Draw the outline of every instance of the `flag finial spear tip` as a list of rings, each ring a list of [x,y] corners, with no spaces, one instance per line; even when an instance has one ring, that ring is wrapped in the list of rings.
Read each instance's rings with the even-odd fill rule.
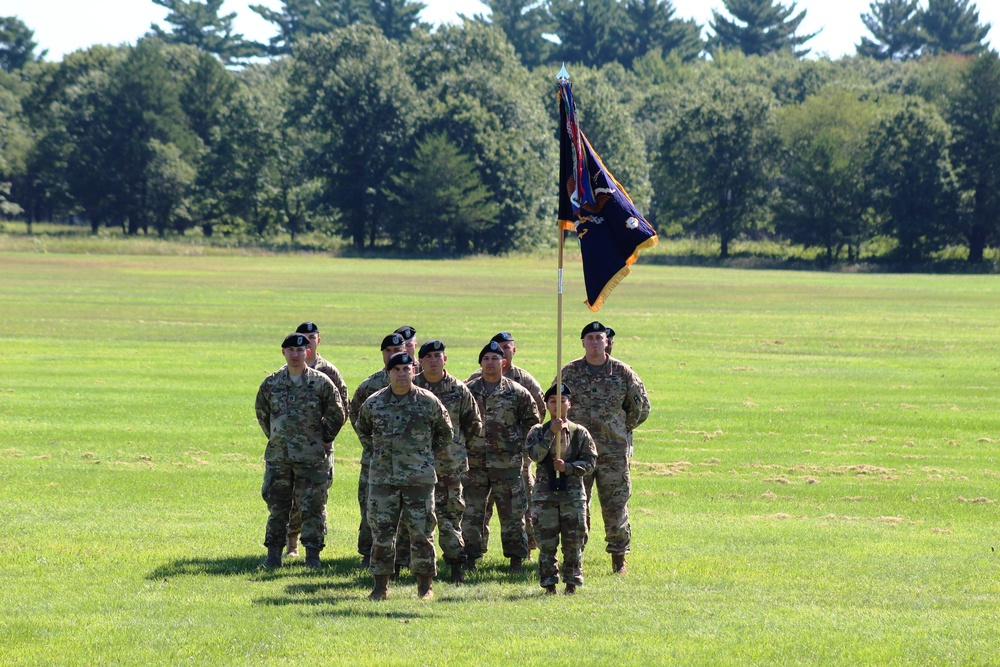
[[[559,72],[557,75],[557,80],[566,81],[570,80],[570,76],[566,68],[564,63],[563,63]]]

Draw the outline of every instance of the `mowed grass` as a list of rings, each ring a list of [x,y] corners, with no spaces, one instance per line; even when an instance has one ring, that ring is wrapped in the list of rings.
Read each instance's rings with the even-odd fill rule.
[[[380,337],[405,323],[448,344],[449,370],[463,379],[475,368],[478,349],[498,330],[512,330],[518,341],[517,361],[546,385],[555,373],[555,268],[551,258],[480,259],[446,262],[333,259],[321,256],[247,257],[0,254],[0,665],[187,664],[205,665],[403,664],[997,664],[1000,617],[1000,460],[1000,283],[991,276],[856,275],[637,266],[597,316],[619,332],[615,353],[638,371],[651,395],[652,415],[635,435],[632,555],[628,577],[611,576],[598,506],[584,565],[586,584],[577,597],[544,597],[533,566],[518,578],[506,575],[497,535],[484,566],[461,587],[437,581],[434,602],[419,602],[410,575],[390,587],[391,600],[377,605],[364,600],[372,583],[355,554],[358,441],[348,425],[337,440],[337,469],[329,503],[330,527],[323,571],[312,572],[295,563],[273,573],[260,569],[266,508],[259,495],[264,439],[253,416],[253,398],[261,378],[281,365],[280,339],[305,319],[322,328],[321,352],[338,366],[352,389],[380,364]],[[580,355],[578,330],[595,317],[585,308],[578,260],[567,261],[564,361]]]

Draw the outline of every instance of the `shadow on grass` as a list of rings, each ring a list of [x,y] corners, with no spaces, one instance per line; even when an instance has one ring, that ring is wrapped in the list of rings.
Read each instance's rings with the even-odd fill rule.
[[[146,578],[150,580],[156,580],[174,577],[207,575],[218,576],[237,576],[256,575],[263,579],[274,579],[292,576],[349,576],[362,573],[358,568],[358,559],[354,557],[323,559],[322,567],[317,570],[305,568],[303,559],[286,559],[281,568],[271,570],[263,567],[264,557],[259,555],[209,559],[180,559],[158,567],[148,574]]]

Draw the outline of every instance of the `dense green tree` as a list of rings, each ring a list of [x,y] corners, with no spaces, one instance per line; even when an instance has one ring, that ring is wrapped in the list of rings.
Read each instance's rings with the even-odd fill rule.
[[[125,59],[108,71],[102,72],[83,89],[67,119],[69,133],[73,146],[68,157],[67,172],[71,193],[87,214],[95,231],[100,224],[121,225],[128,234],[147,229],[152,222],[150,205],[151,165],[155,156],[153,140],[176,146],[186,158],[195,155],[199,147],[197,137],[190,132],[180,102],[180,86],[166,65],[163,45],[159,40],[146,38],[139,41],[134,48],[127,48]]]
[[[421,139],[401,172],[392,175],[390,187],[383,194],[392,205],[387,218],[393,240],[403,249],[416,252],[467,253],[472,249],[471,241],[477,235],[498,227],[500,209],[489,189],[484,184],[472,159],[451,142],[444,133],[435,133]]]
[[[898,244],[897,255],[902,260],[912,262],[923,260],[927,255],[955,237],[954,230],[958,213],[957,185],[949,154],[950,132],[948,126],[935,107],[911,98],[878,121],[870,134],[865,170],[873,206],[884,233],[895,238]]]
[[[864,168],[866,157],[866,137],[876,118],[874,103],[859,101],[856,93],[836,88],[830,88],[798,105],[789,105],[779,110],[779,130],[784,146],[780,181],[781,198],[775,221],[776,231],[793,242],[824,249],[827,261],[835,261],[842,249],[848,249],[848,259],[856,259],[861,242],[872,232],[867,225]]]
[[[819,33],[795,35],[806,14],[804,10],[793,16],[797,3],[793,2],[788,8],[776,0],[722,0],[729,17],[716,10],[712,10],[713,18],[710,25],[715,34],[709,40],[709,48],[714,51],[736,49],[748,55],[763,55],[789,49],[798,58],[806,55],[812,50],[799,48]]]
[[[629,30],[629,19],[620,0],[549,0],[549,8],[555,23],[554,32],[560,41],[554,50],[554,59],[566,62],[598,67],[621,58]]]
[[[398,169],[405,150],[413,137],[422,109],[421,101],[405,68],[401,46],[372,26],[356,25],[331,34],[315,37],[300,46],[291,74],[291,100],[290,117],[308,137],[310,174],[324,181],[323,202],[341,212],[344,233],[358,249],[373,245],[382,229],[386,203],[380,193],[387,187],[389,175]]]
[[[870,13],[861,14],[862,21],[874,39],[863,36],[857,48],[857,54],[878,59],[904,60],[918,56],[924,41],[921,35],[921,11],[917,0],[875,0],[869,5]]]
[[[555,32],[555,23],[548,10],[544,0],[486,0],[485,4],[490,10],[489,17],[475,16],[476,20],[485,21],[501,29],[524,65],[528,67],[535,67],[546,62],[555,45],[543,37],[544,34]]]
[[[190,224],[192,187],[196,176],[195,168],[184,159],[179,148],[171,143],[164,144],[154,138],[150,140],[149,147],[151,156],[147,168],[147,191],[145,205],[148,209],[150,222],[161,237],[172,228],[182,233]]]
[[[548,100],[555,108],[555,83],[551,76],[547,78],[544,90],[522,65],[501,31],[472,20],[460,26],[444,26],[413,47],[416,51],[410,69],[420,89],[430,99],[428,116],[423,135],[444,132],[462,153],[471,157],[483,181],[500,207],[500,233],[485,232],[473,234],[473,244],[477,251],[495,253],[531,247],[554,240],[551,226],[541,222],[554,217],[553,166],[558,161],[553,123],[548,120],[544,101]]]
[[[36,56],[34,51],[38,44],[33,40],[34,32],[16,16],[0,17],[0,71],[11,72],[22,68],[28,63],[43,58],[47,50]]]
[[[219,12],[225,0],[152,0],[153,3],[170,10],[165,20],[171,27],[170,31],[165,30],[155,23],[151,25],[151,34],[159,38],[166,43],[188,44],[220,58],[224,63],[228,63],[261,54],[260,48],[244,39],[242,34],[234,34],[232,23],[236,16],[235,11],[220,17]]]
[[[922,33],[928,51],[935,54],[952,53],[964,55],[975,55],[987,49],[983,43],[990,29],[990,24],[983,25],[979,24],[979,12],[975,4],[967,0],[928,0],[928,4],[921,16]]]
[[[710,76],[692,88],[686,89],[674,117],[669,119],[663,133],[661,155],[656,169],[657,220],[661,227],[679,224],[685,231],[719,238],[721,258],[729,257],[729,244],[740,235],[768,224],[774,191],[780,143],[776,130],[775,103],[771,92],[758,86],[743,84],[735,85],[718,76]]]
[[[671,0],[625,0],[624,7],[627,24],[619,61],[626,67],[631,68],[635,59],[642,57],[651,50],[657,51],[664,57],[674,54],[683,61],[690,61],[698,57],[705,46],[701,38],[701,27],[693,20],[681,20],[674,17],[676,11]]]
[[[27,156],[31,147],[31,137],[23,122],[20,101],[17,95],[6,87],[8,75],[0,74],[0,217],[19,215],[24,212],[21,206],[9,198],[11,191],[11,180],[24,177],[27,167]]]
[[[969,262],[974,263],[982,262],[985,245],[998,242],[1000,234],[1000,59],[994,50],[979,55],[968,67],[961,77],[962,87],[954,99],[949,117],[953,131],[952,158],[959,175],[959,182],[970,209],[968,223],[963,226],[963,233],[969,246]]]

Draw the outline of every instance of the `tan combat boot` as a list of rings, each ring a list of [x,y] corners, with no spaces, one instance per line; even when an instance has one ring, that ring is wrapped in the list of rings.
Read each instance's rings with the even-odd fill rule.
[[[374,587],[368,597],[369,600],[374,601],[380,601],[388,599],[388,594],[387,590],[389,578],[389,575],[374,575]]]
[[[422,600],[431,600],[433,597],[432,583],[433,577],[429,575],[417,575],[416,577],[418,582],[417,589],[418,597]]]
[[[287,545],[285,555],[287,557],[299,557],[299,553],[298,546],[299,534],[289,534],[287,537]]]

